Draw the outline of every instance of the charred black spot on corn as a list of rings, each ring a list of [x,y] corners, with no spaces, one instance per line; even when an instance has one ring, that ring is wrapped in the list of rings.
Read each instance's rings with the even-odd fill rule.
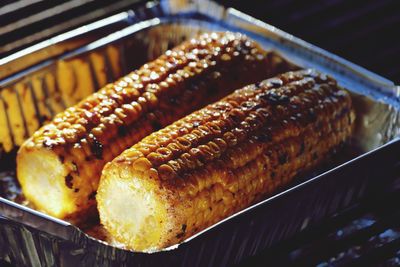
[[[96,196],[97,192],[95,191],[94,191],[90,193],[88,197],[88,200],[94,200]]]
[[[183,232],[182,232],[176,235],[177,240],[178,239],[180,239],[184,237],[185,233]]]
[[[65,184],[68,188],[72,189],[73,187],[73,176],[70,174],[68,174],[65,178]]]
[[[42,115],[41,118],[42,122],[46,122],[47,121],[51,119],[47,116],[45,115],[44,115]]]
[[[152,120],[150,120],[153,130],[156,131],[160,130],[162,127],[162,125],[158,120],[154,119]]]
[[[282,152],[279,156],[278,161],[279,159],[279,164],[282,165],[288,162],[288,154],[286,152]]]
[[[96,158],[101,160],[102,158],[103,160],[103,144],[99,141],[97,139],[94,135],[89,135],[90,141],[90,147],[91,151],[95,157]]]
[[[122,137],[126,136],[129,132],[129,131],[125,125],[122,125],[118,127],[118,136]]]
[[[284,94],[276,92],[274,89],[272,89],[270,90],[265,92],[259,96],[261,98],[265,100],[270,104],[275,105],[279,105],[288,103],[290,101],[290,97]]]

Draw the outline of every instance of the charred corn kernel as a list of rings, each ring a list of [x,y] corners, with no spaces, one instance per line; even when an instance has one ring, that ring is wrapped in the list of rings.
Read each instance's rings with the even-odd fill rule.
[[[85,211],[93,208],[95,204],[93,197],[96,191],[102,168],[106,163],[150,133],[163,127],[191,112],[226,95],[240,86],[266,78],[281,71],[296,68],[282,59],[278,65],[271,64],[273,58],[280,56],[272,52],[267,52],[241,34],[225,33],[204,34],[181,45],[112,84],[107,85],[98,92],[91,95],[76,105],[57,115],[52,122],[35,133],[20,149],[17,160],[18,177],[24,193],[28,200],[39,209],[57,217],[78,221],[86,218]],[[194,134],[189,138],[183,139],[179,146],[157,151],[158,146],[145,146],[139,150],[150,157],[148,163],[168,160],[171,153],[190,147],[191,141],[197,138]],[[190,169],[197,164],[188,155],[179,160]],[[251,49],[263,56],[256,59],[247,59],[246,56]],[[224,58],[220,50],[226,50],[228,54],[236,53],[236,57]],[[77,171],[72,170],[67,163],[72,163],[79,167]],[[161,136],[156,142],[164,143]],[[182,133],[177,127],[175,135]],[[85,170],[80,171],[81,166],[88,166]],[[135,164],[143,167],[145,162]]]
[[[142,251],[156,250],[177,243],[223,218],[249,205],[255,201],[290,182],[296,175],[315,166],[351,135],[354,118],[350,95],[346,91],[338,87],[335,80],[311,70],[304,70],[295,72],[289,72],[254,85],[250,85],[238,90],[221,100],[189,115],[159,131],[148,136],[124,152],[105,167],[100,182],[97,199],[101,223],[105,226],[114,241],[131,249]],[[151,147],[151,152],[142,153],[144,147]],[[168,136],[168,140],[163,139],[163,144],[158,143],[159,138]],[[185,130],[169,135],[165,133],[175,132],[177,128]],[[192,133],[201,131],[201,135]],[[151,227],[147,226],[150,219]]]

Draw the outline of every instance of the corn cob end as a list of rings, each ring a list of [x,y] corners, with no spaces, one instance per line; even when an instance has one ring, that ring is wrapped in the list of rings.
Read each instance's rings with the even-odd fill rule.
[[[170,209],[160,186],[156,180],[150,178],[147,171],[136,171],[123,165],[113,166],[113,163],[109,163],[105,168],[103,172],[103,178],[97,193],[98,204],[104,211],[100,216],[103,224],[107,226],[113,245],[118,246],[122,244],[123,247],[137,251],[150,251],[155,250],[168,242],[165,238],[172,231],[171,227],[173,218],[169,216],[167,210]]]
[[[17,170],[18,177],[20,177],[19,181],[25,196],[37,209],[43,211],[48,214],[59,218],[63,218],[67,214],[74,211],[75,207],[74,203],[70,201],[71,190],[64,185],[68,183],[70,178],[66,166],[61,162],[59,157],[54,151],[41,147],[32,147],[28,145],[23,145],[18,153],[17,160],[18,161]],[[29,144],[30,140],[25,143]]]

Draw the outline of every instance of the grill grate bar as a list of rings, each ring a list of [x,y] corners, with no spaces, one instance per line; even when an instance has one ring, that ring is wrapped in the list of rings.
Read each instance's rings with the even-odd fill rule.
[[[93,1],[95,0],[71,0],[73,1],[66,2],[38,13],[32,15],[27,17],[18,19],[16,22],[7,25],[0,28],[0,35],[8,33],[16,29],[17,28],[21,28],[26,26],[24,25],[30,25],[37,22],[47,18],[50,16],[56,16],[68,11],[72,9]]]
[[[0,16],[4,16],[5,15],[19,10],[23,8],[26,8],[30,6],[39,2],[43,2],[45,0],[22,0],[20,1],[15,1],[17,2],[10,1],[10,4],[8,5],[4,5],[1,7],[0,8]]]

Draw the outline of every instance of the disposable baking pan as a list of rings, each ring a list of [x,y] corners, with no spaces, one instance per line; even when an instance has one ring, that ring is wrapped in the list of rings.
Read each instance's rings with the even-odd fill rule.
[[[398,174],[400,163],[398,156],[400,151],[399,87],[392,82],[234,9],[227,9],[211,1],[183,1],[152,2],[105,20],[96,25],[98,39],[82,45],[79,41],[88,37],[90,27],[73,32],[63,38],[49,40],[35,47],[0,60],[2,67],[7,70],[7,75],[1,75],[0,88],[0,127],[7,127],[0,137],[0,186],[8,190],[1,190],[0,205],[0,258],[17,266],[189,266],[222,266],[238,264],[245,259],[337,214],[367,196],[371,197],[388,189]],[[87,234],[67,222],[51,217],[27,207],[18,196],[14,181],[14,162],[16,147],[38,127],[52,117],[58,110],[74,103],[93,91],[153,58],[169,48],[198,33],[210,30],[243,32],[260,43],[264,48],[276,50],[289,60],[302,67],[311,67],[331,75],[338,80],[339,84],[352,92],[358,115],[357,128],[353,142],[357,148],[356,152],[307,176],[277,194],[233,215],[186,240],[182,243],[154,253],[138,253],[114,247]],[[100,34],[102,29],[117,29],[109,35]],[[31,117],[26,116],[29,104],[35,115]],[[64,43],[76,41],[75,45],[62,49]],[[61,86],[66,86],[67,95],[62,93]]]

